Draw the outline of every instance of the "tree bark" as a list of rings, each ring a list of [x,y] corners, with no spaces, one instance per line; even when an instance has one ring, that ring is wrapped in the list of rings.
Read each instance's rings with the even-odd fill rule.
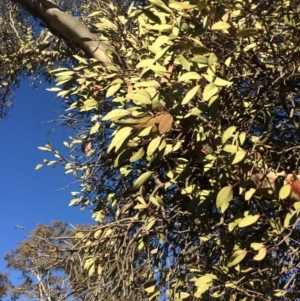
[[[113,64],[107,53],[110,49],[110,47],[102,41],[100,41],[98,35],[91,32],[85,25],[68,13],[65,12],[53,2],[49,0],[10,0],[18,3],[31,13],[33,16],[38,18],[45,22],[47,26],[51,30],[58,33],[63,37],[76,45],[85,52],[92,58],[94,58],[103,63],[105,66]]]

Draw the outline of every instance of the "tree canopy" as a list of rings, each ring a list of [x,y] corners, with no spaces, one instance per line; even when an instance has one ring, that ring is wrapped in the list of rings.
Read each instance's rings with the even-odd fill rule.
[[[124,299],[138,290],[146,294],[148,301],[163,298],[170,300],[298,300],[300,287],[299,266],[299,227],[300,201],[289,197],[291,190],[290,180],[299,173],[299,54],[300,6],[294,1],[267,1],[255,0],[211,1],[205,0],[173,1],[151,0],[147,3],[124,5],[114,2],[85,1],[76,17],[81,21],[76,37],[66,27],[76,21],[71,15],[58,9],[51,1],[37,0],[33,2],[26,0],[24,6],[33,16],[41,19],[46,27],[42,30],[34,26],[28,14],[21,9],[15,11],[14,20],[20,18],[17,28],[6,21],[0,26],[7,26],[10,37],[4,42],[9,45],[2,55],[4,63],[1,67],[1,77],[9,79],[9,84],[2,89],[3,95],[20,80],[21,75],[41,75],[50,80],[55,78],[56,86],[48,90],[57,93],[66,108],[62,126],[70,130],[70,138],[62,143],[69,151],[69,155],[50,143],[40,147],[42,151],[53,153],[54,158],[47,158],[36,167],[61,166],[79,182],[80,192],[74,192],[70,205],[92,208],[98,226],[71,231],[79,242],[66,250],[83,259],[81,265],[93,284],[85,298],[92,300],[105,300],[113,295]],[[35,35],[46,38],[45,48],[29,58],[15,56],[16,50],[43,47]],[[54,14],[64,22],[53,23]]]

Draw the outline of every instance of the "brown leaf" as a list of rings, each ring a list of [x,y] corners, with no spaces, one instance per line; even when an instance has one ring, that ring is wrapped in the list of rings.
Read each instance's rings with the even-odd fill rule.
[[[159,130],[160,134],[164,134],[165,133],[171,128],[173,121],[173,116],[169,114],[164,114],[166,115],[163,115],[160,121],[159,126]]]

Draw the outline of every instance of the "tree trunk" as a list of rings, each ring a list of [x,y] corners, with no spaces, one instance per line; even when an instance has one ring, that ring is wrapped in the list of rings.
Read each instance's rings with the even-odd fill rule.
[[[111,65],[113,64],[106,52],[111,49],[104,42],[100,41],[98,35],[90,32],[90,30],[82,23],[71,15],[65,12],[58,6],[50,0],[10,0],[20,4],[34,16],[44,21],[49,29],[60,34],[63,37],[76,45],[88,54],[92,58],[94,58],[106,65]]]

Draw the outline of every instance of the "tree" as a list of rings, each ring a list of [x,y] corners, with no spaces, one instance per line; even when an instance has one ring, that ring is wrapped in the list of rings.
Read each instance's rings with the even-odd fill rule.
[[[11,286],[11,284],[8,278],[7,274],[4,274],[0,273],[0,300],[4,300],[2,299],[7,295],[8,295],[9,290]]]
[[[77,227],[71,227],[63,222],[52,222],[50,226],[38,225],[34,231],[29,233],[28,238],[22,242],[16,249],[10,251],[5,257],[8,268],[19,272],[22,276],[23,282],[13,287],[9,284],[6,274],[1,277],[1,296],[11,296],[15,299],[19,299],[42,300],[48,301],[55,300],[94,300],[95,295],[97,294],[99,277],[90,274],[86,269],[84,263],[87,259],[84,249],[87,247],[84,233],[97,233],[99,227],[82,225]],[[134,294],[119,298],[113,294],[108,298],[109,301],[122,300],[127,300],[128,296],[132,300],[144,301],[142,292],[136,292]],[[7,288],[10,287],[9,294]]]
[[[84,232],[84,266],[90,277],[97,275],[98,285],[91,298],[104,301],[112,292],[119,296],[125,296],[138,287],[146,292],[149,300],[164,297],[170,300],[210,300],[215,297],[224,300],[299,300],[299,229],[297,225],[300,209],[299,200],[290,200],[290,178],[284,178],[286,173],[297,175],[299,167],[299,128],[298,117],[299,95],[299,6],[291,1],[192,1],[188,2],[151,0],[148,6],[130,6],[126,12],[113,2],[103,8],[100,4],[88,2],[91,14],[83,19],[95,32],[105,34],[109,61],[95,59],[88,51],[75,54],[76,63],[64,64],[50,73],[56,78],[56,87],[49,89],[63,99],[67,109],[63,125],[72,130],[72,136],[63,144],[71,151],[68,157],[48,143],[40,149],[55,154],[55,160],[46,159],[42,165],[60,165],[80,181],[81,193],[75,193],[70,205],[91,206],[99,225],[96,231]],[[279,172],[283,176],[284,186],[280,189]],[[139,277],[141,268],[143,277]]]

